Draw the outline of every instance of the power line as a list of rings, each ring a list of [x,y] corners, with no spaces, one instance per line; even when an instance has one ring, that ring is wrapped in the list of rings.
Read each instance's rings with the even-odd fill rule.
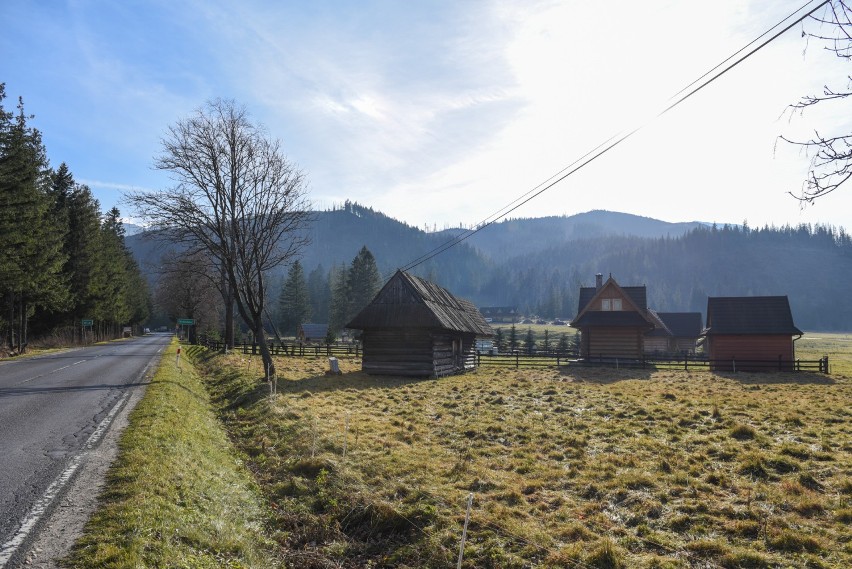
[[[753,40],[679,91],[668,100],[675,100],[659,112],[649,121],[623,134],[615,134],[546,180],[484,219],[473,228],[465,231],[427,252],[399,269],[406,272],[418,266],[463,242],[503,217],[511,213],[608,152],[632,136],[652,121],[658,119],[731,70],[814,13],[820,8],[830,3],[830,0],[824,0],[743,55],[725,67],[725,64],[733,59],[810,5],[815,0],[810,0],[794,11]]]

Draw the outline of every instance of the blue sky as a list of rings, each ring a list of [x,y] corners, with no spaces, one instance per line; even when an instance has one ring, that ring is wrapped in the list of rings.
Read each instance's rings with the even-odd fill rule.
[[[282,143],[289,158],[308,174],[310,199],[321,210],[352,199],[419,227],[475,224],[537,185],[615,133],[638,125],[664,105],[669,97],[804,3],[762,0],[674,1],[356,1],[319,2],[203,1],[58,1],[2,0],[0,14],[7,24],[0,39],[0,82],[6,82],[9,107],[20,94],[42,133],[52,165],[66,162],[78,181],[90,185],[104,210],[120,204],[123,190],[167,188],[168,176],[151,168],[167,127],[215,97],[236,99]],[[608,154],[514,212],[515,217],[573,214],[594,209],[621,211],[667,220],[771,224],[826,223],[852,228],[852,185],[803,208],[786,193],[799,190],[809,159],[797,149],[775,141],[779,133],[802,139],[817,129],[852,129],[852,116],[841,107],[812,109],[803,116],[786,116],[785,106],[829,83],[844,88],[848,67],[802,37],[800,26]]]

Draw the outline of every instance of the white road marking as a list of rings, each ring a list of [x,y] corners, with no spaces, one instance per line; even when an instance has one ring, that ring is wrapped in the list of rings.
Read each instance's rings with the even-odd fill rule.
[[[41,378],[45,377],[49,375],[77,365],[85,362],[89,360],[81,360],[74,363],[52,370],[46,373],[31,377],[20,382],[16,386]]]
[[[76,455],[61,474],[52,482],[43,495],[35,504],[25,517],[20,527],[10,540],[0,546],[0,568],[5,567],[8,562],[20,546],[24,543],[54,500],[73,476],[79,467],[89,450],[93,448],[101,438],[108,427],[131,393],[127,391],[112,408],[108,414],[89,437],[81,452]]]

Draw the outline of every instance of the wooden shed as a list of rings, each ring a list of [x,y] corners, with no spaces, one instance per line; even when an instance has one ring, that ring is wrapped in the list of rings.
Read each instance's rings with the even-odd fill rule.
[[[656,318],[647,310],[646,286],[632,286],[622,287],[610,276],[606,282],[602,282],[602,276],[597,274],[595,287],[581,287],[579,297],[577,317],[569,325],[580,330],[580,356],[588,360],[610,360],[617,359],[632,360],[641,359],[644,352],[644,335],[658,326]]]
[[[362,331],[361,339],[363,346],[362,368],[366,373],[423,377],[437,377],[464,372],[476,368],[476,337],[493,337],[493,331],[477,308],[469,301],[457,298],[440,286],[402,271],[397,271],[376,296],[346,327]]]
[[[795,340],[804,334],[794,324],[787,296],[757,296],[753,297],[708,297],[706,326],[703,332],[706,352],[715,371],[766,371],[794,369],[795,353]]]
[[[694,354],[699,339],[702,333],[702,316],[700,312],[657,312],[649,309],[652,315],[656,317],[659,323],[655,329],[645,334],[645,354],[675,355]]]

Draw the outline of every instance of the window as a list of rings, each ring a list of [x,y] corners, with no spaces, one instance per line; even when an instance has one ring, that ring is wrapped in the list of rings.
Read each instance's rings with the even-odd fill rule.
[[[622,298],[613,298],[611,299],[601,299],[601,311],[622,311]]]
[[[612,309],[611,306],[611,300],[609,299],[602,299],[601,302],[601,310],[604,311],[609,311]]]
[[[618,298],[614,299],[612,299],[612,310],[615,311],[621,311],[622,309],[622,299]]]

